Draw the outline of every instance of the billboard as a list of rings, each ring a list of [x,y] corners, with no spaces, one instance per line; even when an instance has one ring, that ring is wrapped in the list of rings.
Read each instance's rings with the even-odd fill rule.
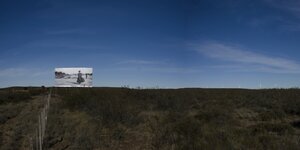
[[[91,68],[55,68],[55,86],[58,87],[92,87],[92,83],[93,69]]]

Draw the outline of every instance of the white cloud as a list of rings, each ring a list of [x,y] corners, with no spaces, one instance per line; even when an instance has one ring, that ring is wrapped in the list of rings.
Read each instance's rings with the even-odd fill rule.
[[[130,64],[145,65],[154,65],[163,64],[165,63],[160,61],[156,61],[142,60],[127,60],[125,61],[121,61],[116,63],[119,64]]]
[[[42,70],[38,69],[26,68],[4,68],[6,69],[1,69],[0,72],[0,77],[26,77],[24,76],[29,77],[34,77],[41,76],[47,74],[49,74],[49,71]]]
[[[211,42],[204,42],[200,44],[196,45],[194,44],[193,46],[194,50],[195,50],[201,54],[214,59],[229,62],[239,63],[233,68],[246,68],[243,70],[253,70],[266,72],[281,73],[300,73],[300,65],[298,62],[291,60],[283,58],[277,57],[273,57],[253,52],[241,47],[233,45],[226,45],[222,43],[214,42],[209,41]],[[232,68],[230,65],[228,68]]]
[[[156,73],[181,73],[179,74],[186,73],[196,73],[201,72],[201,70],[192,68],[184,67],[178,67],[170,66],[170,64],[165,61],[161,61],[143,60],[128,60],[124,61],[121,61],[116,63],[116,64],[121,65],[125,65],[128,67],[119,68],[116,70],[131,71],[149,72]]]
[[[298,0],[265,0],[266,3],[270,6],[286,11],[291,13],[297,16],[298,17],[300,17],[300,1]]]
[[[134,71],[143,72],[160,73],[177,73],[175,74],[197,73],[202,72],[201,70],[197,69],[188,68],[180,67],[148,67],[136,68],[132,67],[129,67],[125,68],[119,68],[116,70],[127,71]]]

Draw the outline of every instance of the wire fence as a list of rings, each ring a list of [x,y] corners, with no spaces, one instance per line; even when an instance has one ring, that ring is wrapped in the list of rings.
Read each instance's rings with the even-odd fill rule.
[[[49,109],[50,109],[50,102],[52,91],[52,89],[50,89],[50,91],[47,96],[43,99],[43,105],[41,110],[38,115],[38,124],[35,130],[35,134],[33,138],[31,138],[31,149],[34,150],[42,150],[43,148],[43,142],[45,134],[47,122]]]

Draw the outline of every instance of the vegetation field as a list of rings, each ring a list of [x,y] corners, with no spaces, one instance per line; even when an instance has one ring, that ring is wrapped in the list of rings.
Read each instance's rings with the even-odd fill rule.
[[[44,149],[84,149],[115,150],[119,149],[132,150],[139,149],[159,150],[180,149],[184,150],[213,149],[273,149],[299,149],[300,145],[300,89],[266,89],[258,90],[236,89],[138,89],[116,88],[53,88],[50,109],[44,142]],[[40,101],[50,90],[40,88],[21,90],[14,90],[10,88],[0,90],[0,149],[30,149],[30,137],[34,136],[34,132],[37,122],[37,113],[40,108]]]

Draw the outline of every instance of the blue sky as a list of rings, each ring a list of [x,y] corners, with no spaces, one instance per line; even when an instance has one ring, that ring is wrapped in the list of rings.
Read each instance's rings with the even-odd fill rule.
[[[1,0],[0,7],[0,87],[27,85],[36,86],[46,85],[51,87],[54,83],[54,67],[94,67],[94,86],[118,86],[127,85],[132,86],[173,88],[186,87],[232,87],[257,88],[260,84],[264,87],[295,87],[300,85],[300,53],[299,48],[300,34],[300,2],[296,0],[157,0],[104,0],[12,0]]]

